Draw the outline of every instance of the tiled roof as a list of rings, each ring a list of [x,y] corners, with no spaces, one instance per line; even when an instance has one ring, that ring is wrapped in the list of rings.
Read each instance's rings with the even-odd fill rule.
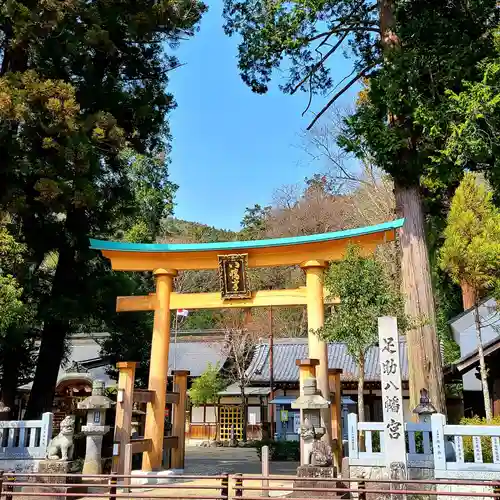
[[[224,343],[220,342],[180,342],[170,344],[169,361],[169,375],[173,369],[182,370],[190,370],[190,376],[195,377],[200,376],[207,368],[209,363],[214,367],[218,362],[222,366],[225,362],[227,358],[224,347]]]
[[[308,358],[308,352],[307,339],[301,338],[299,339],[277,339],[274,343],[273,353],[274,377],[274,382],[294,382],[299,380],[299,372],[295,360]],[[349,381],[358,381],[358,367],[353,358],[348,354],[345,344],[339,343],[328,343],[328,354],[329,368],[339,368],[343,370],[340,380]],[[269,381],[270,376],[269,349],[269,343],[262,343],[257,346],[254,358],[247,371],[252,383],[260,383]],[[367,351],[365,365],[365,381],[380,381],[379,351],[378,347],[372,347]],[[400,342],[400,355],[403,380],[408,380],[408,362],[406,344],[406,337],[401,337]]]
[[[190,376],[196,377],[201,375],[206,369],[209,363],[215,366],[219,362],[221,366],[226,362],[227,356],[224,351],[222,342],[186,342],[180,340],[176,343],[170,342],[168,374],[170,375],[173,369],[190,371]],[[100,342],[106,335],[101,334],[100,336],[76,336],[70,339],[70,353],[66,365],[60,367],[58,375],[58,382],[72,370],[72,364],[77,363],[88,370],[87,374],[94,379],[104,380],[107,386],[111,386],[116,383],[107,375],[106,371],[109,366],[108,361],[100,356],[101,348]],[[19,388],[23,390],[31,390],[31,382]]]
[[[241,396],[241,389],[238,383],[233,383],[218,393],[220,397],[221,396]],[[245,387],[244,390],[245,395],[250,396],[268,395],[270,392],[269,386],[265,387]]]

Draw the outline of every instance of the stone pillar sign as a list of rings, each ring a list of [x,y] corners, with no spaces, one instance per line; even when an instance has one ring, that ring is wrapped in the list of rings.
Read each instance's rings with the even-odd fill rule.
[[[381,376],[382,398],[384,426],[384,454],[390,479],[405,479],[407,467],[406,460],[406,451],[401,372],[398,331],[396,317],[382,317],[378,319],[379,341],[379,349]]]

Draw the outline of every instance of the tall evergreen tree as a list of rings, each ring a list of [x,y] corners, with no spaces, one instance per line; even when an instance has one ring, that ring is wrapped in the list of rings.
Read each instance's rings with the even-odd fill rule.
[[[165,53],[165,48],[177,44],[182,37],[192,35],[205,7],[200,1],[141,0],[130,2],[115,0],[34,0],[28,1],[10,0],[0,5],[0,206],[10,213],[15,237],[28,247],[29,272],[20,277],[23,286],[37,291],[38,313],[36,320],[42,329],[37,368],[26,416],[32,418],[51,408],[57,376],[67,334],[75,329],[93,308],[97,277],[108,270],[95,260],[88,249],[88,236],[105,237],[114,233],[126,214],[132,214],[138,210],[134,193],[134,177],[124,152],[128,150],[154,158],[165,151],[169,133],[166,117],[174,105],[173,97],[165,91],[169,71],[177,66],[177,59]],[[42,266],[48,254],[55,254],[58,260],[45,287],[40,287]],[[148,167],[152,173],[159,165]]]
[[[492,204],[492,194],[483,184],[479,184],[475,175],[471,173],[466,173],[453,198],[444,235],[445,241],[440,252],[440,265],[452,278],[458,284],[465,283],[474,293],[474,310],[480,370],[486,417],[488,421],[492,419],[491,404],[488,385],[486,366],[483,351],[479,305],[480,299],[485,292],[493,290],[500,293],[500,210]]]
[[[415,319],[416,327],[408,332],[410,355],[410,405],[417,405],[420,388],[428,388],[434,405],[445,412],[440,353],[437,340],[429,258],[425,230],[425,211],[431,206],[435,213],[443,209],[442,203],[458,185],[461,168],[449,163],[434,164],[429,156],[441,146],[422,134],[419,111],[433,107],[443,99],[445,88],[458,88],[464,78],[477,79],[476,63],[492,50],[491,29],[497,24],[497,9],[495,0],[479,0],[463,4],[456,2],[385,0],[377,2],[366,0],[351,0],[263,3],[258,0],[247,2],[225,0],[225,14],[227,34],[239,33],[242,37],[239,49],[239,67],[243,80],[257,93],[267,92],[274,70],[286,64],[288,78],[282,86],[284,91],[292,94],[299,90],[320,94],[333,94],[330,100],[315,116],[311,127],[335,101],[361,78],[367,77],[368,88],[353,117],[348,120],[341,146],[363,158],[367,157],[393,177],[398,214],[407,220],[400,234],[402,287],[406,297],[406,313]],[[342,46],[354,59],[354,71],[336,85],[331,58]]]

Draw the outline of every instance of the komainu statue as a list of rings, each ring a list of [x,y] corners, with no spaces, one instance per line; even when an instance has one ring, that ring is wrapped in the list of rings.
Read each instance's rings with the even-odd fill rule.
[[[60,433],[51,440],[47,448],[47,458],[50,460],[56,460],[67,461],[72,459],[73,451],[73,440],[75,429],[75,416],[66,416],[60,425]]]
[[[311,458],[310,462],[312,466],[328,467],[332,466],[333,458],[332,450],[330,445],[322,441],[314,441],[313,446]]]

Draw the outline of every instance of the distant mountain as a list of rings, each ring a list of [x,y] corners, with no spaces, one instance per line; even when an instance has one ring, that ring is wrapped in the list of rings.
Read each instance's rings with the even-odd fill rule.
[[[240,239],[240,232],[230,231],[208,226],[200,223],[182,220],[172,217],[168,217],[162,221],[161,225],[160,234],[158,241],[166,242],[189,243],[203,243],[212,242],[235,241]]]

